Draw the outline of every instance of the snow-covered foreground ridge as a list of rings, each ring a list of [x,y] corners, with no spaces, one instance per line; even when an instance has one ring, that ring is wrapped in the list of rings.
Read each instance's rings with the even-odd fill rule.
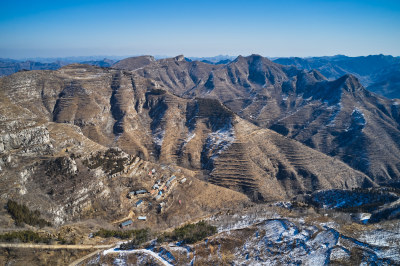
[[[217,222],[219,233],[193,245],[181,245],[181,243],[173,243],[151,246],[146,249],[128,250],[120,250],[118,245],[102,252],[99,256],[111,258],[116,265],[125,265],[129,260],[130,255],[143,259],[143,255],[149,256],[162,265],[189,265],[199,263],[212,263],[219,259],[223,262],[223,258],[230,253],[232,258],[231,265],[328,265],[337,263],[341,265],[357,265],[361,264],[370,265],[400,265],[400,252],[399,248],[400,240],[400,224],[397,219],[391,223],[376,225],[364,225],[349,223],[347,227],[327,218],[321,217],[317,220],[307,220],[307,218],[265,218],[261,221],[255,217],[234,215],[231,220],[236,220],[235,224],[230,223],[224,226],[221,220],[209,219],[210,223]],[[255,218],[256,223],[252,223],[250,218]],[[246,226],[241,219],[249,222]]]
[[[145,254],[150,256],[157,260],[160,263],[165,266],[171,266],[171,264],[165,260],[156,253],[150,250],[145,249],[125,250],[120,250],[119,248],[119,244],[118,246],[110,249],[108,249],[102,252],[102,255],[105,256],[109,254],[133,254]]]
[[[357,239],[352,237],[347,236],[334,229],[336,225],[331,223],[316,225],[309,225],[301,222],[295,223],[286,219],[273,219],[262,222],[253,228],[253,232],[246,240],[242,246],[235,247],[235,264],[242,265],[266,264],[269,265],[295,264],[310,265],[327,265],[334,262],[343,263],[351,263],[357,260],[364,263],[371,264],[377,263],[379,265],[394,265],[400,263],[400,251],[398,247],[400,236],[392,231],[384,230],[375,230],[363,232]],[[231,236],[235,232],[228,232]],[[381,234],[385,235],[383,240]],[[225,237],[225,234],[219,237]]]

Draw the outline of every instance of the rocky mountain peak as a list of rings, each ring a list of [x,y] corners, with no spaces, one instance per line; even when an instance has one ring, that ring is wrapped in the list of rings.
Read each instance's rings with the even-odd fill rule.
[[[181,61],[185,61],[185,59],[184,55],[179,55],[175,57],[174,56],[174,60],[180,62]]]
[[[247,57],[246,58],[250,61],[254,62],[255,61],[262,61],[264,65],[265,64],[272,64],[270,63],[275,64],[272,61],[267,58],[257,54],[253,54]]]
[[[245,56],[239,55],[236,59],[231,62],[232,63],[240,63],[255,64],[259,64],[268,65],[273,64],[275,65],[277,63],[274,63],[267,58],[257,54],[251,54],[253,55]]]
[[[127,58],[120,61],[114,64],[112,67],[117,69],[132,70],[136,70],[144,67],[147,66],[156,61],[154,57],[147,55],[143,55],[145,56],[140,56]]]
[[[360,91],[364,88],[360,82],[358,78],[353,75],[349,74],[347,74],[343,76],[336,81],[337,84],[346,91],[349,92],[353,93],[359,91]]]
[[[251,55],[246,58],[248,58],[252,60],[261,60],[265,57],[260,56],[262,55],[256,54],[251,54]]]
[[[325,76],[321,74],[318,70],[314,70],[314,69],[308,72],[308,73],[312,75],[315,79],[319,81],[326,80],[327,80]]]

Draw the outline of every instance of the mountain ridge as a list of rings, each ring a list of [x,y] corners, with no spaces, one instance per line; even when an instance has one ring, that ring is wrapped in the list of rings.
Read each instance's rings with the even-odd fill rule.
[[[240,56],[226,65],[214,66],[205,65],[200,75],[193,75],[192,69],[199,63],[193,62],[184,62],[180,64],[170,64],[167,58],[156,66],[149,66],[134,72],[146,78],[156,80],[174,94],[187,98],[198,97],[217,98],[240,116],[262,127],[273,129],[321,151],[344,160],[352,166],[378,179],[391,179],[399,174],[397,163],[398,146],[397,141],[398,121],[396,107],[393,102],[380,97],[366,90],[353,75],[347,74],[335,81],[330,81],[318,72],[299,70],[291,66],[282,66],[258,55],[246,57]],[[345,149],[353,149],[342,145],[361,145],[354,142],[358,135],[354,135],[354,140],[349,139],[346,131],[351,123],[352,112],[357,109],[368,113],[374,118],[371,123],[367,122],[365,127],[368,132],[371,143],[376,146],[375,150],[380,150],[386,156],[370,155],[376,158],[376,164],[361,160],[345,159]],[[387,129],[390,133],[384,137],[388,141],[382,145],[375,140],[373,132],[386,132]],[[382,165],[386,165],[392,170],[380,170]],[[390,159],[393,164],[386,162],[385,156]],[[162,69],[174,69],[171,73]],[[346,144],[341,138],[348,139]],[[356,134],[365,135],[364,131]],[[335,129],[334,124],[341,127]],[[374,153],[373,148],[368,153]],[[179,77],[175,73],[181,73]],[[374,109],[375,114],[370,113]]]
[[[374,55],[355,57],[349,57],[342,55],[327,57],[315,57],[301,58],[297,57],[281,58],[276,58],[272,61],[285,65],[292,65],[298,68],[309,70],[314,69],[318,70],[330,79],[336,79],[347,73],[352,74],[359,78],[361,82],[367,89],[389,98],[400,98],[400,91],[399,86],[396,80],[391,81],[388,76],[398,77],[398,72],[400,65],[400,58],[387,55]]]

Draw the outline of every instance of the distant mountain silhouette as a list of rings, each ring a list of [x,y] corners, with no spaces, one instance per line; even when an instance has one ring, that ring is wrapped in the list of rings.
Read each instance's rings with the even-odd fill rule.
[[[329,79],[336,79],[345,74],[352,74],[357,77],[360,81],[367,89],[389,98],[400,98],[400,88],[398,80],[400,79],[400,58],[398,57],[379,55],[374,55],[358,57],[349,57],[341,55],[328,57],[322,57],[300,58],[296,57],[286,58],[280,58],[274,59],[274,62],[284,65],[292,65],[298,68],[307,70],[316,69]]]

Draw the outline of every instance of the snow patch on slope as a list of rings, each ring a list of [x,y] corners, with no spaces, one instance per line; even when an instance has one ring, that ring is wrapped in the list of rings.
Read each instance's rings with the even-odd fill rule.
[[[221,153],[229,148],[234,141],[235,139],[235,133],[230,120],[224,127],[216,131],[209,134],[206,140],[205,145],[205,149],[210,152],[209,153],[210,157],[211,160],[215,160]]]
[[[328,110],[333,110],[333,111],[327,122],[327,126],[331,127],[335,127],[336,126],[335,121],[337,116],[340,112],[341,111],[342,107],[341,103],[338,103],[338,104],[327,107]]]
[[[301,264],[308,265],[324,265],[329,259],[331,249],[336,245],[339,235],[335,230],[323,230],[318,233],[318,228],[301,228],[286,219],[275,219],[273,220],[268,220],[258,225],[255,234],[246,241],[242,248],[237,249],[235,255],[236,259],[235,263],[250,265],[256,264],[275,265],[297,265]],[[313,237],[317,232],[317,235]]]
[[[165,134],[165,130],[164,130],[160,128],[156,129],[153,133],[153,138],[154,142],[157,146],[161,147],[164,139]]]
[[[345,131],[350,131],[355,130],[362,131],[362,130],[365,126],[367,123],[364,113],[359,109],[357,108],[355,108],[352,113],[351,116],[351,124],[349,128]]]
[[[183,143],[183,147],[187,145],[186,144],[190,142],[196,135],[195,133],[189,132],[189,133],[186,139],[185,139]]]

